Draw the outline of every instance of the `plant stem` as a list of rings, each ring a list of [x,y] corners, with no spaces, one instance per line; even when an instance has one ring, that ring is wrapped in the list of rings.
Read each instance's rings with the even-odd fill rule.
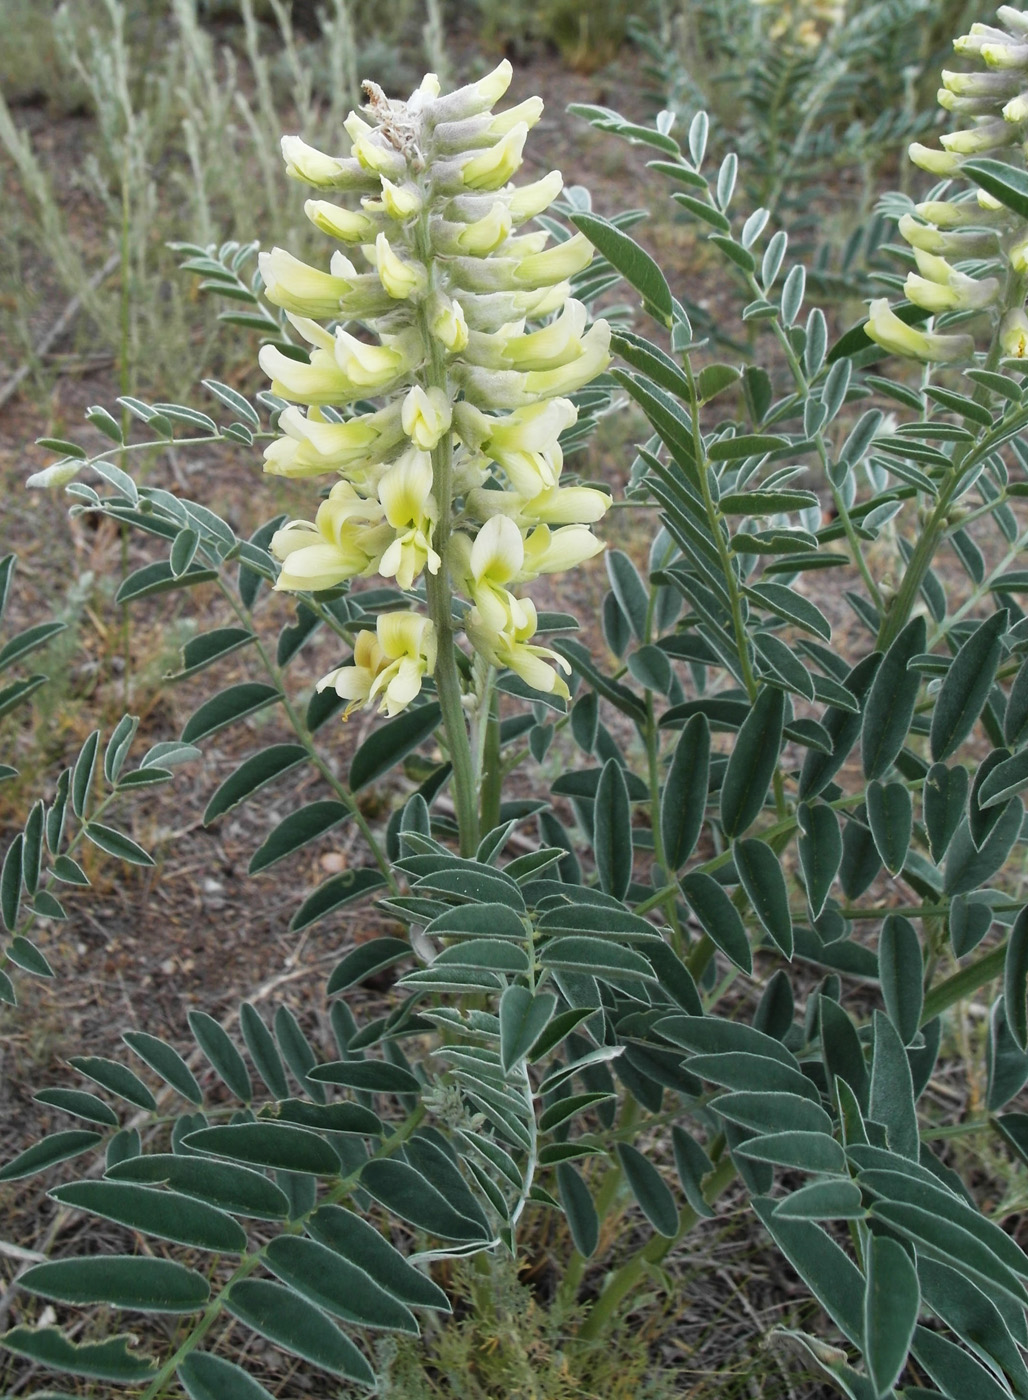
[[[435,628],[437,653],[434,675],[453,772],[453,798],[460,836],[460,851],[463,856],[473,856],[479,841],[479,821],[473,758],[462,700],[462,689],[457,667],[452,588],[447,559],[453,512],[453,458],[452,435],[447,430],[432,450],[433,492],[437,514],[433,542],[440,559],[437,572],[426,574],[426,590],[430,616]],[[448,399],[452,397],[441,347],[430,332],[426,313],[422,307],[420,317],[423,344],[432,348],[426,372],[426,387],[440,389]],[[430,245],[426,233],[422,239],[424,260],[431,270]]]
[[[488,711],[485,720],[484,745],[482,759],[480,783],[480,816],[482,831],[490,831],[499,825],[504,772],[501,757],[499,695],[494,685],[487,692]],[[493,677],[493,667],[489,675]]]
[[[674,1237],[655,1236],[626,1263],[612,1273],[579,1332],[579,1338],[586,1340],[595,1340],[607,1331],[620,1304],[638,1284],[649,1266],[660,1262],[697,1223],[699,1216],[691,1207],[685,1206],[680,1215],[678,1229]],[[711,1204],[727,1187],[736,1176],[736,1167],[727,1154],[718,1164],[710,1175],[703,1197]]]
[[[925,997],[921,1020],[923,1026],[958,1001],[970,995],[1002,974],[1007,952],[1007,942],[1005,941],[972,964],[959,970],[933,988]]]

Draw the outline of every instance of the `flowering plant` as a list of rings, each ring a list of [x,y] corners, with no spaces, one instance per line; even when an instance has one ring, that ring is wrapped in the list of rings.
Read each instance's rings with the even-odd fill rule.
[[[232,1340],[236,1323],[349,1386],[387,1386],[396,1350],[372,1339],[448,1309],[447,1264],[475,1255],[485,1284],[549,1211],[567,1243],[553,1282],[559,1306],[590,1298],[573,1341],[594,1345],[730,1188],[792,1265],[842,1340],[778,1328],[850,1400],[915,1396],[1023,1394],[1027,1257],[936,1148],[951,1136],[994,1133],[1017,1158],[1028,1158],[1028,1120],[1014,1102],[1028,1079],[1028,914],[1021,877],[1028,742],[1028,620],[1020,606],[1028,407],[1015,321],[1024,311],[1019,221],[1028,217],[1017,106],[988,137],[993,157],[958,164],[989,196],[984,205],[937,190],[901,226],[922,257],[896,316],[879,305],[832,343],[823,309],[803,311],[807,276],[765,208],[734,214],[737,157],[705,174],[707,120],[697,116],[680,143],[665,112],[651,129],[595,106],[579,114],[647,152],[728,268],[765,361],[713,362],[657,263],[614,221],[573,206],[574,236],[547,215],[561,178],[512,184],[537,101],[493,115],[510,75],[506,66],[446,96],[430,78],[403,104],[368,87],[369,107],[346,124],[353,152],[337,159],[287,138],[283,154],[297,178],[358,197],[360,208],[311,200],[308,214],[370,269],[336,251],[327,273],[272,250],[247,288],[244,249],[188,249],[191,266],[252,304],[270,387],[253,403],[225,384],[207,385],[234,418],[225,428],[184,405],[130,403],[162,441],[183,421],[204,430],[190,441],[263,442],[266,471],[332,481],[311,520],[269,520],[246,540],[207,507],[135,481],[112,457],[152,443],[125,443],[112,416],[90,410],[116,447],[56,463],[77,510],[103,513],[167,542],[169,555],[130,574],[119,601],[210,583],[235,619],[187,644],[184,675],[248,647],[267,675],[213,693],[187,721],[176,753],[276,705],[296,742],[260,744],[211,796],[209,823],[302,763],[331,794],[289,812],[253,853],[257,874],[347,821],[366,838],[368,864],[334,875],[306,898],[291,926],[333,919],[371,895],[400,928],[346,950],[330,975],[328,1028],[310,1036],[285,1006],[270,1029],[250,1002],[239,1008],[240,1042],[213,1018],[193,1012],[189,1055],[138,1029],[123,1038],[151,1077],[97,1055],[73,1062],[94,1089],[43,1089],[40,1100],[90,1125],[47,1133],[0,1170],[15,1182],[93,1152],[96,1166],[50,1195],[130,1232],[123,1253],[27,1261],[8,1352],[76,1375],[134,1386],[142,1399],[270,1396]],[[608,550],[603,659],[572,637],[544,646],[542,619],[521,585],[594,555],[609,493],[562,477],[565,452],[616,385],[647,422],[622,505],[654,524],[646,568]],[[970,994],[990,1004],[965,1118],[953,1124],[932,1083],[944,1035]],[[104,1306],[182,1316],[175,1334],[77,1337],[32,1310],[34,1297],[62,1307]],[[40,879],[45,824],[57,879],[61,830],[39,808],[3,862],[4,921]],[[318,628],[353,646],[302,706],[288,668]],[[622,276],[657,325],[660,343],[588,315],[591,299]],[[420,746],[419,786],[379,825],[360,794]],[[1024,16],[1002,9],[1002,28],[961,44],[1003,73],[1028,55]],[[384,711],[340,778],[332,717],[359,704]],[[508,796],[504,778],[556,746],[564,762],[537,800]],[[94,749],[69,785],[88,840],[131,858],[91,816]],[[843,570],[861,639],[839,655],[837,595],[815,581]],[[262,605],[273,590],[299,594],[296,616],[269,648]],[[392,968],[398,976],[383,1014],[368,1017],[350,991]],[[918,383],[875,372],[887,349],[921,361]],[[971,118],[987,129],[999,88],[987,82]],[[948,594],[934,570],[948,550],[963,572]],[[615,1223],[632,1209],[644,1242],[629,1249]],[[937,332],[909,326],[922,311],[945,318]],[[980,313],[990,316],[990,349],[977,352]],[[110,489],[73,479],[87,462]],[[449,786],[456,825],[437,798]]]

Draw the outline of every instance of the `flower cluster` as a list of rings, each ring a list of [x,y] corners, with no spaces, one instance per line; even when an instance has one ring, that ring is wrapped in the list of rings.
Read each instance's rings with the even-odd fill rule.
[[[829,30],[843,22],[846,9],[845,0],[751,0],[755,6],[772,9],[775,15],[768,32],[768,37],[778,43],[809,50],[819,48]]]
[[[1028,282],[1028,223],[982,189],[967,189],[946,198],[929,199],[901,218],[898,229],[913,251],[918,271],[908,273],[903,291],[910,302],[933,315],[953,312],[969,314],[992,308],[1001,312],[1000,349],[1008,356],[1024,357],[1028,343],[1028,321],[1023,306]],[[939,105],[969,124],[941,137],[941,150],[914,143],[908,150],[913,162],[930,173],[947,179],[959,177],[966,160],[984,156],[1008,161],[1021,168],[1028,131],[1028,14],[1003,5],[997,13],[1002,28],[978,23],[954,44],[956,52],[976,65],[972,72],[943,71]],[[925,361],[969,361],[976,347],[972,335],[928,333],[906,324],[881,299],[871,302],[866,334],[888,350]]]
[[[278,248],[260,255],[264,291],[310,348],[302,361],[269,344],[259,354],[273,392],[291,402],[278,419],[282,435],[265,450],[265,471],[287,477],[338,476],[312,521],[294,521],[275,533],[270,549],[282,563],[278,589],[322,591],[359,576],[378,574],[408,592],[426,572],[429,616],[394,612],[379,619],[378,631],[358,634],[354,662],[323,679],[353,704],[378,702],[390,714],[409,703],[435,665],[440,631],[451,628],[451,590],[464,597],[465,636],[490,664],[511,668],[535,689],[566,694],[559,655],[533,642],[537,615],[516,585],[583,561],[602,548],[590,529],[611,503],[602,490],[561,484],[561,434],[577,420],[569,395],[591,381],[609,362],[610,329],[602,319],[587,327],[586,306],[572,298],[569,280],[592,260],[592,247],[581,233],[553,242],[547,229],[520,231],[555,200],[563,185],[558,171],[528,185],[513,185],[527,135],[543,109],[538,97],[495,115],[491,109],[510,84],[511,67],[506,61],[481,81],[444,95],[430,74],[406,102],[389,101],[375,84],[365,83],[368,106],[346,120],[350,154],[329,156],[290,136],[281,143],[289,174],[319,191],[304,207],[313,224],[348,248],[335,250],[325,272]],[[354,208],[320,196],[353,196]]]

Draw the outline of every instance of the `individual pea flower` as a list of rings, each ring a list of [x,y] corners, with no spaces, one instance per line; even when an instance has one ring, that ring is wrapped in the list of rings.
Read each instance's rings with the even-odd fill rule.
[[[310,146],[297,136],[284,135],[281,139],[281,151],[286,164],[286,172],[290,177],[319,188],[355,191],[373,188],[374,182],[360,167],[356,160],[339,158],[327,155]]]
[[[569,689],[559,670],[571,674],[570,664],[557,651],[532,643],[538,624],[537,611],[530,599],[522,599],[518,611],[511,610],[505,617],[505,625],[499,628],[486,621],[479,607],[473,607],[467,615],[465,623],[466,632],[474,647],[493,665],[512,670],[531,687],[544,693],[554,694],[566,700],[570,697]]]
[[[465,401],[457,405],[455,412],[458,430],[464,441],[477,447],[497,464],[515,492],[528,499],[556,485],[562,468],[563,454],[559,441],[560,434],[577,421],[577,409],[569,399],[558,397],[521,408],[503,417],[490,417]]]
[[[1028,316],[1022,308],[1009,310],[1001,321],[1000,332],[1000,344],[1003,354],[1009,358],[1023,359],[1028,358]]]
[[[601,520],[612,503],[610,495],[596,488],[583,486],[560,487],[556,485],[529,498],[503,490],[477,488],[468,490],[465,501],[465,513],[471,520],[486,521],[499,512],[508,515],[521,529],[529,529],[540,524],[551,525],[592,524]]]
[[[299,260],[286,250],[277,247],[258,256],[259,268],[264,285],[264,294],[273,304],[303,317],[330,318],[338,316],[342,299],[352,289],[356,268],[339,252],[333,255],[330,273],[325,273]]]
[[[356,416],[344,422],[330,422],[320,417],[318,408],[311,408],[306,416],[296,407],[291,405],[282,411],[277,424],[285,435],[273,441],[264,451],[265,473],[297,478],[345,471],[351,480],[366,484],[370,478],[375,485],[385,469],[382,461],[404,438],[399,404],[393,403],[378,411]]]
[[[910,301],[933,313],[955,310],[979,309],[992,303],[999,294],[1000,284],[997,278],[979,279],[965,275],[954,268],[943,258],[914,248],[919,274],[908,273],[903,290]]]
[[[437,653],[435,629],[430,619],[403,611],[381,614],[377,620],[376,631],[361,630],[356,637],[353,664],[336,668],[317,683],[318,693],[330,688],[341,698],[349,700],[344,719],[357,707],[376,704],[390,717],[405,709],[420,692],[423,678],[434,671]]]
[[[601,552],[604,546],[585,524],[567,524],[551,530],[550,525],[542,524],[527,532],[523,540],[524,561],[519,574],[519,581],[529,580],[543,574],[563,572],[576,567]]]
[[[871,301],[869,309],[869,318],[864,328],[869,338],[891,352],[927,362],[969,361],[973,355],[974,343],[972,336],[929,333],[903,322],[890,308],[887,300],[882,298]]]
[[[304,211],[309,220],[323,232],[344,242],[351,243],[364,243],[375,238],[381,223],[368,213],[352,211],[327,201],[319,200],[307,200],[304,205]]]
[[[437,506],[432,494],[433,476],[431,458],[426,451],[412,450],[397,460],[382,477],[378,489],[378,497],[389,524],[396,534],[378,562],[378,571],[385,577],[394,577],[400,588],[408,590],[426,565],[431,573],[438,572],[441,561],[430,540],[437,515]]]
[[[444,391],[434,386],[426,390],[416,384],[404,398],[401,410],[401,419],[404,430],[416,447],[430,452],[450,429],[452,420],[452,407]]]
[[[284,565],[274,588],[281,591],[319,591],[334,587],[358,575],[374,571],[393,538],[393,532],[383,520],[384,510],[380,501],[364,499],[349,482],[338,482],[318,510],[314,522],[294,521],[276,531],[271,540],[270,551]]]

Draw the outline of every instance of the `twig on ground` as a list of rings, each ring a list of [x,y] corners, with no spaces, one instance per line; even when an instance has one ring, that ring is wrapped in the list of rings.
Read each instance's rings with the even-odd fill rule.
[[[31,370],[33,361],[46,355],[70,326],[83,306],[84,292],[75,293],[58,318],[35,346],[31,358],[21,365],[11,378],[0,389],[0,409],[10,400]],[[96,290],[120,264],[121,254],[116,252],[111,254],[101,268],[89,279],[87,290]]]

